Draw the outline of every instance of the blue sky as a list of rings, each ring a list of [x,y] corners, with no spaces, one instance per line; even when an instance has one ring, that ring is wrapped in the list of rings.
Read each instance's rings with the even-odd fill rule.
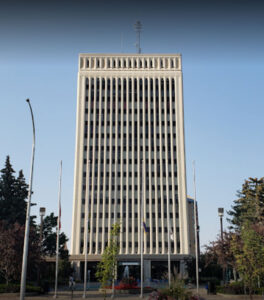
[[[30,97],[35,116],[37,135],[35,170],[33,185],[34,193],[32,201],[38,204],[32,210],[32,214],[38,214],[39,206],[45,206],[48,213],[57,210],[59,163],[63,159],[62,198],[62,228],[70,238],[71,226],[75,137],[75,119],[77,84],[78,53],[134,53],[136,36],[132,26],[138,18],[143,23],[142,44],[142,53],[182,53],[184,86],[186,158],[188,190],[189,195],[193,196],[192,173],[192,161],[196,160],[197,194],[201,231],[201,245],[215,238],[219,231],[218,207],[230,208],[244,180],[249,177],[262,177],[264,168],[263,151],[264,146],[263,131],[264,44],[263,40],[264,20],[264,10],[261,1],[238,0],[208,1],[202,0],[168,1],[99,1],[95,3],[91,1],[11,1],[0,6],[0,138],[1,142],[0,155],[0,166],[4,166],[5,156],[9,154],[15,170],[23,169],[27,179],[29,176],[32,134],[30,115],[25,99]]]

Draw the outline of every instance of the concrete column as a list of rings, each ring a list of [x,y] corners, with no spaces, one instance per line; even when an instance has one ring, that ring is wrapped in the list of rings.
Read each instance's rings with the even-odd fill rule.
[[[145,126],[146,122],[145,113],[145,78],[143,77],[141,78],[142,82],[142,102],[143,122],[143,126],[140,126],[140,121],[139,124],[139,129],[140,127],[142,131],[137,134],[143,133],[142,145],[139,147],[143,146],[143,167],[142,165],[143,184],[142,189],[143,187],[143,199],[141,199],[143,202],[143,216],[141,216],[142,220],[140,221],[143,222],[143,220],[148,228],[149,225],[146,218],[146,189],[145,191],[146,185],[146,153],[145,149],[146,143],[146,135]],[[146,254],[147,252],[147,234],[143,234],[144,252],[142,253]],[[138,99],[139,103],[139,108],[140,106],[140,99]],[[140,108],[138,112],[139,114],[140,117]]]
[[[162,111],[161,92],[161,78],[158,78],[159,90],[158,88],[159,94],[158,96],[159,100],[159,126],[160,140],[159,138],[160,145],[159,143],[160,149],[159,154],[161,155],[159,156],[160,162],[160,178],[159,182],[160,186],[160,196],[161,216],[161,238],[162,246],[161,253],[164,254],[165,254],[165,241],[164,230],[165,226],[164,221],[164,203],[163,180],[163,153],[162,149],[163,145],[162,140],[163,129],[162,122],[162,114],[161,109]]]
[[[171,119],[170,126],[170,131],[171,137],[170,141],[171,143],[171,153],[172,165],[171,163],[172,168],[171,170],[172,174],[171,178],[172,182],[172,204],[173,220],[173,224],[172,222],[171,226],[173,229],[173,234],[174,254],[178,253],[177,252],[177,241],[176,224],[176,212],[179,210],[175,208],[178,208],[178,204],[176,207],[176,201],[175,196],[176,192],[175,187],[175,183],[177,182],[177,178],[174,177],[175,169],[174,159],[176,159],[173,148],[176,143],[175,143],[173,138],[174,130],[173,121],[177,120],[175,114],[173,118],[173,116],[172,109],[176,107],[175,102],[177,101],[174,101],[174,105],[173,107],[172,98],[172,82],[173,78],[169,78],[169,86],[170,96],[169,94],[170,100],[170,121]],[[175,96],[174,94],[174,98],[175,100]],[[177,166],[176,169],[177,171]]]
[[[101,207],[100,200],[101,192],[100,188],[101,182],[100,176],[101,170],[101,162],[100,164],[101,156],[101,131],[102,133],[101,127],[102,113],[101,115],[102,103],[102,79],[100,76],[99,81],[99,106],[98,104],[99,112],[99,120],[96,116],[96,122],[98,119],[99,123],[99,126],[96,126],[96,124],[94,124],[95,128],[98,129],[98,152],[97,150],[98,155],[97,160],[98,158],[98,164],[97,171],[98,175],[97,180],[97,194],[96,215],[96,243],[95,254],[99,254],[101,253],[101,249],[99,249],[99,243],[101,239],[102,235],[99,233],[99,229],[100,223],[99,225],[100,217]],[[97,94],[97,92],[95,89],[95,93]],[[96,115],[96,110],[94,113]]]
[[[184,279],[188,276],[187,270],[186,267],[185,260],[183,259],[181,260],[180,261],[180,277]]]
[[[77,280],[81,280],[81,272],[80,263],[81,265],[80,261],[76,262],[73,262],[72,265],[74,272],[74,277],[75,281]]]
[[[104,77],[105,90],[104,93],[104,110],[105,112],[103,117],[102,115],[102,119],[104,116],[104,138],[103,142],[104,150],[104,162],[103,171],[104,175],[103,180],[103,204],[102,211],[103,215],[102,222],[102,249],[101,253],[103,253],[105,246],[106,239],[105,238],[105,230],[106,220],[105,216],[106,210],[106,165],[107,153],[106,148],[108,145],[106,136],[107,136],[107,90],[107,77]],[[105,67],[106,65],[106,59],[105,61]]]
[[[131,212],[129,209],[129,181],[129,130],[129,107],[130,109],[129,102],[129,78],[127,77],[125,78],[126,82],[126,97],[125,104],[126,124],[126,158],[127,162],[125,172],[126,170],[126,187],[127,185],[126,194],[126,225],[126,247],[125,252],[127,255],[133,249],[133,245],[134,241],[133,240],[133,235],[131,238],[132,245],[132,249],[129,246],[129,235],[132,233],[129,233],[129,227],[131,226],[131,222],[129,216]],[[128,68],[128,59],[126,59],[127,66]],[[132,253],[134,252],[133,250]]]
[[[136,156],[137,162],[137,175],[138,173],[137,180],[137,192],[136,190],[137,196],[138,201],[137,199],[138,225],[138,246],[139,252],[137,253],[141,253],[142,249],[141,248],[141,238],[140,240],[142,222],[141,209],[141,194],[140,190],[141,182],[140,164],[141,166],[140,147],[141,146],[140,139],[140,135],[141,131],[140,124],[140,102],[139,97],[140,99],[139,86],[139,79],[137,76],[136,80],[137,84],[137,158]],[[137,69],[139,66],[139,60],[137,57]],[[143,189],[143,198],[144,196],[144,187]],[[143,165],[142,167],[142,173],[143,171]],[[143,247],[144,249],[144,244]]]
[[[135,165],[134,163],[135,155],[134,146],[135,148],[134,135],[134,125],[135,119],[134,108],[135,110],[134,93],[135,89],[134,82],[134,77],[132,77],[131,80],[131,87],[132,107],[132,131],[131,129],[132,138],[132,175],[135,171]],[[134,189],[135,181],[135,176],[133,175],[132,178],[132,253],[137,254],[135,253],[139,253],[139,248],[137,247],[135,247],[135,235],[136,237],[135,228],[135,213],[136,209],[135,204],[135,193]],[[134,65],[134,60],[132,57],[131,61],[132,63],[132,68]]]
[[[144,269],[143,267],[144,273],[144,281],[145,285],[148,285],[149,281],[150,283],[151,275],[151,261],[149,260],[144,260]]]
[[[120,91],[121,95],[121,131],[120,129],[121,135],[121,139],[117,139],[120,141],[121,156],[119,157],[121,162],[120,167],[120,174],[121,172],[120,183],[121,188],[120,193],[120,223],[121,227],[120,234],[120,254],[122,254],[124,249],[123,248],[123,235],[124,237],[123,229],[125,222],[124,223],[123,213],[124,209],[123,208],[123,201],[124,195],[126,191],[124,193],[123,187],[124,183],[124,179],[123,175],[124,167],[123,159],[127,158],[126,157],[124,151],[123,153],[124,140],[124,136],[123,138],[124,132],[124,128],[123,124],[124,118],[124,99],[123,95],[124,91],[124,77],[120,77],[121,89]],[[121,66],[123,69],[123,58],[120,58],[121,62]],[[117,112],[117,116],[119,115]],[[118,151],[117,154],[118,156]]]
[[[96,120],[96,98],[95,94],[97,89],[97,84],[96,77],[94,77],[92,78],[94,85],[94,92],[91,98],[91,100],[93,104],[93,137],[91,140],[89,136],[90,141],[93,146],[93,151],[90,169],[92,170],[92,174],[95,174],[94,173],[95,165],[94,161],[95,155],[95,142],[96,128],[95,124]],[[94,208],[94,191],[95,179],[94,175],[92,175],[92,189],[90,195],[91,193],[91,201],[90,220],[90,239],[89,243],[90,245],[89,250],[89,254],[90,254],[94,253],[93,244],[94,239],[94,235],[95,233],[93,232],[94,220],[93,216]]]
[[[156,126],[157,122],[156,113],[156,82],[155,77],[152,77],[153,83],[153,92],[152,90],[153,95],[154,113],[154,122],[155,126],[154,127],[154,164],[155,184],[155,226],[156,228],[155,235],[156,249],[155,253],[159,255],[159,233],[158,229],[159,225],[158,218],[158,194],[157,187],[158,183],[157,168],[157,158],[158,160],[157,147],[159,145],[157,137],[157,133],[161,134],[160,133],[160,127]],[[153,60],[153,65],[154,63],[154,58]]]
[[[148,119],[148,125],[149,123],[148,132],[148,155],[149,165],[148,163],[149,169],[148,168],[149,179],[148,183],[149,187],[149,191],[148,193],[149,201],[148,209],[149,215],[149,236],[150,244],[149,253],[152,254],[153,252],[153,231],[152,204],[152,162],[151,164],[152,155],[151,157],[152,152],[151,147],[152,149],[151,138],[151,110],[150,91],[150,79],[148,76],[147,80],[148,84],[147,97],[146,101],[145,99],[147,105]],[[148,60],[148,67],[149,65],[149,58]],[[154,141],[156,138],[156,136],[154,136]]]
[[[110,153],[109,158],[110,162],[109,169],[109,196],[108,215],[108,244],[110,241],[111,221],[112,219],[111,215],[112,211],[112,206],[113,208],[112,202],[112,198],[113,194],[112,187],[114,181],[112,175],[113,169],[114,171],[114,166],[112,162],[113,158],[112,150],[113,142],[113,136],[114,132],[112,123],[113,117],[112,119],[113,114],[112,109],[113,111],[113,79],[111,76],[110,81],[110,106],[109,104],[110,112]],[[112,69],[113,59],[113,58],[112,57],[110,61],[111,63],[111,67]]]
[[[166,77],[163,77],[164,86],[163,91],[164,89],[164,108],[165,114],[164,112],[164,117],[165,127],[164,125],[165,131],[165,160],[166,162],[165,167],[166,177],[165,181],[166,185],[166,192],[165,190],[166,196],[166,206],[169,208],[166,210],[167,220],[166,226],[167,228],[167,235],[166,239],[168,243],[168,247],[166,250],[167,253],[169,253],[170,247],[169,248],[170,238],[170,232],[169,234],[171,224],[170,215],[171,210],[170,209],[169,189],[169,174],[168,176],[169,171],[168,166],[169,168],[168,158],[169,160],[168,153],[168,144],[167,131],[169,134],[169,127],[167,121],[168,123],[167,112],[167,94],[166,81]]]
[[[183,111],[184,113],[183,105],[182,80],[182,76],[177,76],[175,79],[177,90],[176,96],[177,94],[176,102],[177,100],[177,116],[176,123],[178,136],[177,137],[177,155],[178,175],[177,173],[178,181],[179,214],[180,230],[180,242],[181,254],[189,254],[189,238],[188,225],[187,202],[186,188],[185,155],[184,132],[184,120]]]

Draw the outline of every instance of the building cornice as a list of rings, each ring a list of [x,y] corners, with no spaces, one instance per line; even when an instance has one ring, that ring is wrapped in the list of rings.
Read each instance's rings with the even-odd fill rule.
[[[164,55],[156,54],[79,54],[79,71],[86,70],[107,70],[112,71],[119,70],[117,71],[126,70],[137,70],[142,72],[144,70],[158,71],[162,70],[181,70],[181,54],[162,54]]]

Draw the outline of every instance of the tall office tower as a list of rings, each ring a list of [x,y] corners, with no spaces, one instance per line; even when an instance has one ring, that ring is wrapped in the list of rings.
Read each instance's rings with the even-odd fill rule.
[[[108,243],[110,232],[115,217],[122,227],[119,238],[120,248],[119,262],[123,265],[138,265],[140,258],[140,228],[143,220],[148,231],[144,236],[144,255],[145,277],[159,276],[154,272],[160,272],[160,265],[166,264],[169,242],[171,246],[171,258],[179,268],[181,260],[190,254],[188,218],[188,208],[186,191],[184,128],[181,55],[176,54],[168,55],[138,54],[129,55],[125,54],[81,54],[79,59],[75,167],[72,233],[71,246],[72,261],[80,261],[84,259],[83,251],[85,207],[85,202],[89,201],[88,261],[98,261]],[[143,200],[143,217],[139,206]]]

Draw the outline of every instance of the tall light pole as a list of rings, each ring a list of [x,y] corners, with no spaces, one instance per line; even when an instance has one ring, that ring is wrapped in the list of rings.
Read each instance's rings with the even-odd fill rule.
[[[40,238],[39,242],[41,250],[42,252],[43,244],[43,217],[45,216],[46,208],[44,207],[40,207],[39,211],[40,219]],[[40,283],[40,269],[38,269],[38,280]]]
[[[31,105],[29,99],[26,99],[27,103],[28,103],[31,115],[33,132],[32,152],[31,165],[30,176],[28,194],[28,199],[26,217],[25,230],[24,243],[23,254],[22,269],[21,273],[20,294],[20,300],[24,300],[25,291],[26,283],[27,265],[28,247],[29,238],[30,220],[31,197],[32,193],[33,172],[34,166],[35,146],[35,130],[34,117]]]
[[[40,243],[42,247],[43,237],[43,217],[45,216],[46,208],[44,207],[40,207],[39,213],[40,215],[41,220],[40,225]]]
[[[58,213],[57,224],[57,228],[56,247],[56,255],[55,274],[55,285],[54,298],[57,298],[58,279],[58,270],[59,252],[59,243],[60,233],[61,215],[61,190],[62,172],[62,160],[60,163],[60,170],[59,183],[58,202]]]
[[[221,240],[222,256],[223,254],[223,249],[224,251],[223,246],[223,220],[224,212],[224,208],[218,208],[218,215],[220,218],[220,226]],[[225,269],[223,266],[223,273],[222,275],[224,283],[225,281]]]
[[[224,212],[224,208],[218,208],[218,215],[220,218],[220,224],[221,240],[223,244],[223,220]]]

